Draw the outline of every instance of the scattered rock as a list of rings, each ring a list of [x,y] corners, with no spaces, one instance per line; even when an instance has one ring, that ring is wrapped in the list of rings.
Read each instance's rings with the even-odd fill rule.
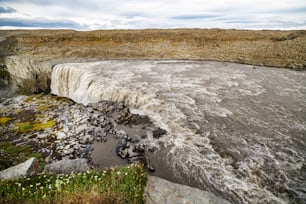
[[[37,151],[42,154],[46,162],[50,163],[61,160],[64,158],[70,159],[83,158],[90,162],[93,149],[93,145],[95,141],[102,142],[106,142],[108,137],[113,137],[118,140],[118,144],[116,148],[117,155],[123,159],[127,159],[131,163],[136,163],[143,162],[145,153],[148,148],[147,143],[142,141],[149,139],[161,137],[166,131],[159,128],[155,128],[149,117],[130,113],[130,110],[121,102],[115,102],[103,101],[96,103],[89,104],[85,106],[66,100],[60,100],[49,95],[42,96],[37,95],[26,99],[26,101],[22,100],[6,100],[8,110],[5,116],[9,116],[18,109],[25,110],[23,115],[30,115],[24,113],[31,113],[31,116],[42,115],[39,119],[43,121],[47,120],[55,120],[55,126],[50,129],[44,129],[30,133],[16,135],[15,143],[22,144],[27,144],[33,147]],[[122,126],[115,123],[116,122],[126,125],[127,129],[138,128],[142,131],[128,135],[122,128],[117,128]],[[5,128],[1,133],[4,132],[9,133]],[[6,136],[11,138],[11,135]],[[53,107],[50,109],[46,107]]]
[[[66,159],[49,164],[45,166],[44,172],[54,174],[68,174],[72,173],[85,172],[88,170],[89,170],[89,165],[87,164],[87,160],[83,158],[84,159],[76,159],[70,160]]]
[[[34,157],[29,159],[24,162],[17,165],[4,170],[0,172],[0,178],[3,179],[16,179],[20,178],[24,176],[34,175],[34,174],[38,173],[39,169],[39,164],[36,158],[35,159]]]

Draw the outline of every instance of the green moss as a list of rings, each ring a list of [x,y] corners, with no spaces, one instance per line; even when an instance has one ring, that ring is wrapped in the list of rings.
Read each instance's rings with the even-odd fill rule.
[[[54,127],[56,123],[55,120],[51,120],[44,122],[38,121],[30,122],[26,122],[16,123],[15,126],[16,127],[15,131],[18,133],[25,133],[32,132]]]
[[[20,179],[16,181],[0,181],[0,202],[9,203],[7,202],[40,203],[120,203],[144,203],[143,193],[147,178],[147,175],[142,165],[133,165],[128,167],[116,168],[103,171],[92,171],[84,173],[67,175],[49,175],[47,174]]]
[[[57,107],[54,105],[38,105],[40,106],[36,109],[39,111],[43,111]]]
[[[18,164],[32,157],[37,157],[35,158],[40,159],[41,157],[41,155],[37,153],[34,153],[31,147],[27,145],[19,146],[12,145],[11,143],[5,142],[0,142],[0,170],[2,170]]]
[[[69,98],[57,96],[53,96],[52,98],[58,101],[67,102],[71,101],[70,100]]]
[[[28,96],[24,101],[25,102],[32,102],[42,98],[45,94],[43,93],[39,94],[36,94]]]
[[[8,124],[12,119],[13,121],[13,118],[7,117],[0,117],[0,126],[4,126]]]

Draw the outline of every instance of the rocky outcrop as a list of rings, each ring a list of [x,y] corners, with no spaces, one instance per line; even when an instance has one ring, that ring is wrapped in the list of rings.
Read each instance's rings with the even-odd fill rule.
[[[145,196],[146,204],[204,204],[229,204],[231,203],[219,197],[218,197],[211,193],[206,191],[202,191],[196,188],[191,187],[170,182],[166,180],[156,177],[152,176],[148,176],[147,185],[145,189]]]
[[[50,78],[51,72],[52,62],[48,61],[44,61],[33,56],[29,57],[13,56],[9,56],[4,58],[4,63],[6,67],[6,70],[9,74],[12,81],[12,85],[16,86],[16,88],[22,92],[30,93],[49,92],[50,90]]]
[[[38,173],[39,169],[39,165],[37,159],[35,158],[31,158],[22,163],[4,170],[0,172],[0,179],[17,179],[22,177],[25,176],[34,175],[32,174]]]
[[[67,159],[65,159],[60,161],[59,161],[49,164],[45,166],[44,172],[54,174],[68,174],[73,173],[86,172],[88,169],[89,171],[89,166],[87,163],[87,159],[75,159],[71,160]]]
[[[149,163],[145,156],[146,151],[154,151],[150,145],[143,140],[156,132],[166,134],[165,130],[155,127],[148,117],[130,113],[132,112],[123,103],[119,103],[107,101],[102,101],[85,106],[66,99],[49,95],[41,95],[26,96],[3,100],[0,104],[0,108],[4,117],[8,118],[11,120],[0,127],[0,134],[3,139],[10,141],[17,145],[22,145],[27,144],[33,147],[35,151],[41,153],[46,162],[50,163],[65,159],[66,160],[79,158],[83,158],[92,165],[97,167],[104,164],[99,164],[90,158],[95,151],[94,147],[95,143],[100,144],[104,143],[112,145],[113,141],[115,142],[111,156],[117,157],[117,155],[129,163],[145,163],[150,171],[154,169]],[[51,171],[56,172],[51,165]],[[99,152],[99,147],[95,150]]]

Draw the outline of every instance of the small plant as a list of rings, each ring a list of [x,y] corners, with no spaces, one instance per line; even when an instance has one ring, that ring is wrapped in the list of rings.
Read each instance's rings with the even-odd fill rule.
[[[15,181],[9,180],[2,180],[0,183],[0,202],[7,203],[140,203],[140,204],[144,202],[143,197],[144,187],[146,183],[147,175],[142,165],[132,165],[132,166],[117,168],[101,171],[95,171],[95,170],[84,173],[65,175],[54,175],[44,174],[20,179]]]

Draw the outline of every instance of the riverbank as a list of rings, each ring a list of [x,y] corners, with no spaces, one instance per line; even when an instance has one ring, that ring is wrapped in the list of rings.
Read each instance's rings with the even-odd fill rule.
[[[154,126],[148,117],[130,113],[129,108],[122,103],[103,101],[96,103],[92,103],[85,106],[74,102],[66,98],[49,95],[40,94],[29,96],[20,96],[4,100],[0,105],[1,122],[0,131],[1,134],[0,141],[9,142],[17,146],[28,145],[32,146],[36,152],[41,154],[46,163],[51,163],[59,160],[66,159],[84,158],[95,167],[106,168],[114,166],[131,164],[144,163],[153,171],[155,169],[149,163],[145,156],[145,151],[154,151],[155,148],[141,142],[142,138],[152,137],[152,139],[160,137],[167,132]],[[107,164],[102,161],[99,155],[107,156],[110,162]],[[101,145],[109,148],[97,148]]]
[[[0,145],[1,149],[0,168],[0,177],[17,174],[8,168],[21,163],[31,157],[35,157],[39,163],[35,168],[34,176],[29,170],[27,176],[12,180],[0,180],[0,202],[9,203],[46,203],[50,202],[59,203],[133,203],[137,204],[146,203],[150,204],[191,202],[200,203],[229,203],[209,192],[173,183],[156,177],[148,176],[147,172],[154,172],[155,168],[148,159],[147,154],[152,154],[157,149],[144,143],[140,140],[151,137],[151,139],[165,137],[165,131],[154,126],[148,117],[130,113],[128,108],[124,104],[105,101],[97,103],[92,103],[86,106],[74,102],[66,98],[42,94],[37,95],[24,96],[2,99],[0,105]],[[163,171],[163,167],[155,166],[159,173]],[[171,192],[172,197],[167,197],[166,192]],[[82,163],[79,158],[83,158],[87,164]],[[22,171],[20,167],[13,171]]]
[[[141,143],[141,138],[149,135],[162,136],[162,130],[153,126],[148,117],[131,114],[128,108],[124,104],[105,101],[90,104],[86,106],[76,103],[66,98],[49,95],[40,94],[38,95],[24,96],[2,99],[0,106],[0,145],[1,149],[0,170],[6,169],[22,162],[31,157],[37,158],[40,165],[39,175],[26,178],[22,178],[17,181],[4,180],[0,181],[1,202],[10,203],[20,202],[33,203],[43,203],[51,201],[57,203],[67,202],[72,203],[98,202],[109,203],[144,203],[144,190],[146,183],[146,171],[154,171],[155,167],[151,165],[145,155],[145,151],[154,151],[153,148]],[[83,158],[92,170],[88,172],[79,173],[80,163],[73,167],[68,161]],[[57,176],[46,174],[51,170],[58,173],[63,173],[66,168],[70,169],[70,173],[74,171],[78,174],[68,174]],[[64,161],[64,166],[56,167],[58,161]],[[132,129],[139,128],[138,132],[134,130],[132,134],[126,134]],[[99,144],[109,148],[98,148]],[[109,160],[100,160],[105,157]],[[160,131],[158,135],[155,130]],[[134,133],[143,133],[141,135]],[[56,185],[61,182],[60,186]]]

